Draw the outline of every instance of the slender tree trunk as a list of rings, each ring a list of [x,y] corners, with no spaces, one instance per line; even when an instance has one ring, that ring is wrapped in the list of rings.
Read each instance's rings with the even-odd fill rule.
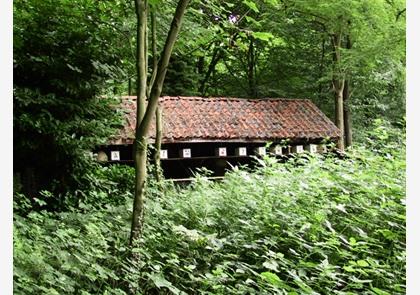
[[[324,68],[325,50],[325,45],[326,41],[324,37],[322,41],[322,46],[321,59],[319,69],[319,77],[320,81],[323,75]],[[322,82],[319,81],[318,84],[318,95],[321,96],[322,90]]]
[[[222,56],[221,49],[216,47],[213,52],[213,54],[212,59],[210,63],[207,71],[205,76],[201,82],[199,91],[203,97],[204,96],[207,88],[206,85],[212,73],[213,73],[218,62]]]
[[[155,112],[156,124],[155,145],[154,166],[155,177],[157,182],[160,182],[161,171],[160,158],[161,145],[162,133],[162,118],[161,107],[158,105]],[[153,85],[156,77],[158,65],[157,44],[156,19],[156,12],[151,10],[151,18],[152,40],[152,45],[153,67],[152,76],[150,80],[149,85]],[[150,97],[151,88],[149,87],[148,93],[148,97]]]
[[[156,125],[155,146],[155,153],[154,157],[155,171],[155,177],[158,184],[161,180],[161,170],[160,159],[161,143],[163,130],[162,121],[162,113],[161,108],[159,105],[156,109]]]
[[[157,40],[156,21],[156,14],[155,10],[151,10],[151,20],[152,40],[152,48],[153,68],[151,78],[150,78],[148,86],[147,97],[150,97],[151,88],[154,83],[156,77],[158,66],[157,44]]]
[[[143,193],[147,174],[147,138],[141,133],[139,128],[145,113],[147,84],[146,57],[147,48],[146,47],[147,13],[147,4],[145,0],[135,0],[135,4],[137,21],[137,60],[136,64],[137,78],[137,97],[136,130],[134,146],[135,176],[135,196],[134,200],[130,241],[131,246],[138,238],[141,234],[143,217],[144,199]]]
[[[338,149],[342,151],[344,150],[344,137],[345,133],[344,126],[344,112],[343,95],[345,80],[344,76],[340,70],[341,56],[340,52],[341,46],[341,33],[337,34],[333,34],[331,39],[333,48],[333,87],[335,95],[335,121],[336,125],[339,129],[341,134],[337,144]]]
[[[199,56],[197,62],[196,69],[197,67],[197,73],[200,74],[200,75],[204,73],[204,63],[205,59],[204,56]]]
[[[147,134],[150,127],[152,117],[155,114],[158,103],[159,97],[161,93],[171,54],[180,29],[182,20],[187,6],[190,0],[179,0],[162,53],[159,61],[155,79],[152,86],[146,110],[144,112],[144,105],[140,104],[140,97],[146,97],[147,79],[145,67],[145,36],[146,23],[147,19],[145,1],[140,0],[136,0],[136,8],[138,24],[138,45],[137,64],[139,80],[138,100],[135,153],[136,183],[133,212],[132,226],[130,240],[131,244],[139,238],[141,233],[144,210],[143,204],[144,202],[144,187],[147,173],[146,169],[147,149]]]
[[[180,29],[185,10],[190,0],[180,0],[176,9],[174,17],[172,21],[170,30],[167,37],[164,48],[159,61],[157,73],[156,78],[153,84],[147,108],[143,119],[139,127],[139,134],[146,136],[148,130],[150,126],[151,120],[155,112],[162,89],[168,66],[170,57],[178,34]]]
[[[255,55],[254,42],[254,38],[250,36],[250,44],[248,52],[248,77],[249,93],[252,98],[256,98],[257,96],[256,84],[255,79]]]
[[[343,100],[344,106],[344,115],[343,113],[344,119],[345,141],[345,146],[348,147],[352,145],[352,120],[350,104],[350,76],[351,75],[347,74],[344,86]],[[348,50],[352,48],[352,44],[351,40],[350,35],[346,34],[346,49],[349,49]]]
[[[344,111],[343,115],[344,119],[345,141],[345,146],[348,147],[352,145],[352,128],[351,115],[350,104],[349,106],[350,100],[349,102],[350,96],[350,81],[348,77],[347,77],[344,84],[343,97],[343,105]]]
[[[344,111],[343,96],[344,84],[344,80],[336,80],[334,84],[335,84],[334,88],[336,88],[335,93],[335,121],[336,125],[339,129],[341,134],[340,138],[339,138],[337,146],[339,150],[343,151],[344,149]]]

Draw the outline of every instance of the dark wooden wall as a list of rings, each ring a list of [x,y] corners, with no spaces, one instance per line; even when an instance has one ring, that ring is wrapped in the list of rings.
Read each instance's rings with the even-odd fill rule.
[[[162,149],[168,150],[168,159],[162,159],[161,164],[163,171],[165,177],[173,179],[186,178],[192,177],[198,169],[204,167],[212,171],[211,176],[223,176],[227,170],[231,169],[232,166],[247,165],[251,168],[255,166],[255,161],[252,156],[257,156],[254,149],[258,147],[265,147],[266,143],[246,142],[240,142],[236,143],[228,142],[190,142],[188,143],[170,143],[162,144]],[[134,166],[132,145],[116,145],[112,146],[103,146],[98,148],[95,152],[104,151],[108,157],[108,164],[117,163]],[[247,156],[236,156],[234,150],[239,147],[247,147]],[[227,147],[227,157],[221,157],[216,155],[216,149],[219,147]],[[185,148],[191,149],[191,158],[185,158],[181,157],[180,152]],[[111,161],[111,151],[120,151],[120,161]],[[311,143],[319,145],[320,141],[305,142],[295,142],[291,145],[307,145]],[[287,158],[287,147],[282,151],[286,155],[279,158]],[[150,155],[153,156],[153,145],[150,145]],[[267,153],[270,151],[267,148]]]

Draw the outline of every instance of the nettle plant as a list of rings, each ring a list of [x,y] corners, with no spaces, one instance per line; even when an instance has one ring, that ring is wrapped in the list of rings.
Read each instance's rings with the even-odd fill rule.
[[[14,234],[15,288],[16,293],[85,294],[97,293],[112,294],[125,294],[133,290],[139,294],[405,294],[405,241],[406,237],[405,200],[405,145],[401,133],[388,130],[386,134],[394,134],[377,149],[356,146],[347,152],[344,160],[331,155],[300,155],[285,163],[278,163],[268,156],[261,159],[259,168],[250,172],[244,167],[234,169],[220,182],[212,182],[199,175],[189,186],[180,188],[166,182],[157,188],[151,183],[146,193],[144,230],[139,247],[133,250],[142,258],[135,263],[128,257],[127,244],[130,227],[131,200],[127,195],[121,203],[111,202],[100,207],[92,206],[90,210],[76,209],[60,213],[33,211],[24,218],[16,213]],[[379,126],[371,133],[371,139],[384,133],[384,129]]]

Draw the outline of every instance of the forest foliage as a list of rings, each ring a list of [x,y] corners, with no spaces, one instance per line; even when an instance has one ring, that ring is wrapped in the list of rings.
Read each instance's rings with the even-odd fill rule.
[[[216,1],[192,1],[187,10],[184,22],[171,58],[162,95],[200,95],[209,96],[309,98],[332,119],[334,118],[334,93],[332,85],[333,77],[345,76],[349,83],[349,98],[345,105],[351,112],[355,140],[361,140],[362,131],[377,117],[394,123],[400,121],[405,113],[405,3],[401,0],[352,1],[350,6],[347,1],[270,0]],[[113,97],[135,93],[136,22],[134,1],[121,1],[61,0],[57,1],[17,0],[14,4],[14,164],[19,179],[29,179],[29,185],[24,181],[25,192],[33,195],[44,189],[64,192],[79,185],[78,179],[86,165],[85,154],[97,145],[102,144],[121,126],[121,117],[113,108]],[[174,0],[151,1],[157,20],[157,51],[161,51],[175,6]],[[339,64],[333,62],[334,47],[330,43],[331,36],[338,32],[351,39],[352,47],[340,46],[341,60]],[[152,57],[149,52],[150,66]]]
[[[94,172],[94,179],[101,179],[100,188],[87,191],[89,198],[63,212],[52,212],[44,209],[44,196],[37,200],[38,208],[24,206],[24,199],[15,209],[14,246],[14,286],[16,294],[46,293],[51,294],[125,294],[134,288],[138,294],[393,294],[405,294],[405,134],[377,120],[375,129],[369,132],[367,144],[348,150],[345,160],[329,155],[300,155],[282,164],[269,157],[258,159],[260,168],[249,172],[246,167],[236,168],[220,182],[211,182],[201,175],[189,186],[182,188],[166,182],[164,194],[153,182],[147,186],[145,226],[138,252],[142,258],[138,264],[131,262],[127,245],[131,216],[133,178],[121,177],[125,173],[133,175],[132,168],[121,166],[99,167]],[[93,197],[105,193],[111,197]],[[115,191],[103,191],[107,187]]]
[[[135,264],[128,244],[134,185],[134,170],[126,166],[103,166],[94,161],[88,153],[105,142],[123,123],[117,97],[136,93],[135,67],[136,21],[133,1],[109,0],[15,0],[14,6],[14,122],[14,291],[18,294],[230,294],[405,294],[405,4],[403,0],[346,1],[308,0],[237,0],[191,1],[169,63],[162,94],[259,98],[268,97],[309,98],[333,120],[334,116],[334,81],[341,80],[347,84],[346,109],[351,113],[354,145],[339,157],[335,154],[293,156],[281,164],[271,157],[255,158],[259,168],[236,167],[220,182],[210,182],[200,173],[188,187],[175,186],[171,181],[156,182],[152,176],[147,179],[144,224],[139,247],[133,250],[142,258]],[[157,17],[157,46],[160,53],[175,8],[176,0],[149,0]],[[330,43],[339,34],[344,42],[338,46]]]

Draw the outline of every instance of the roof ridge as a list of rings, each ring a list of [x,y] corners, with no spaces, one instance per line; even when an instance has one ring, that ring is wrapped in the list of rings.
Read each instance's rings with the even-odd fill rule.
[[[244,101],[244,100],[253,102],[260,101],[308,101],[312,102],[312,100],[308,98],[297,98],[275,97],[265,97],[257,98],[235,97],[222,97],[224,96],[217,97],[213,96],[209,97],[199,96],[161,96],[160,99],[167,100],[211,100],[218,101],[222,100],[233,101]],[[122,99],[127,99],[136,100],[137,96],[130,95],[130,96],[126,95],[125,96],[121,96]]]
[[[310,99],[306,98],[298,98],[270,97],[255,98],[235,97],[221,97],[223,96],[217,97],[213,96],[209,97],[197,96],[162,96],[161,99],[168,100],[179,100],[177,99],[184,100],[209,100],[218,101],[222,100],[233,101],[244,101],[244,100],[253,102],[258,101],[278,101],[282,100],[293,101],[311,101]]]

